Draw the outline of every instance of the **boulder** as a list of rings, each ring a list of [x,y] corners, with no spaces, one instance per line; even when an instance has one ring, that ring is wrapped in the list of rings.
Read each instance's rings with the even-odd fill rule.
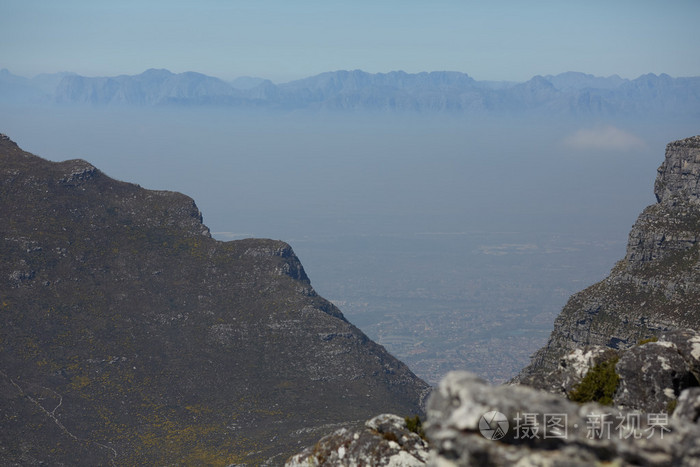
[[[666,341],[657,341],[634,347],[624,352],[616,365],[615,369],[620,378],[619,386],[613,400],[616,406],[648,412],[669,412],[682,390],[692,386],[697,386],[698,383],[673,343]]]
[[[365,423],[364,427],[358,430],[353,430],[342,428],[323,438],[313,446],[290,458],[285,465],[289,467],[330,466],[370,466],[412,467],[425,466],[428,459],[428,443],[416,433],[408,429],[405,419],[391,414],[383,414],[373,418]]]
[[[683,419],[668,416],[665,412],[644,414],[632,411],[623,411],[593,403],[580,405],[556,395],[525,386],[492,386],[469,372],[454,372],[448,374],[433,393],[428,403],[427,435],[431,443],[431,464],[441,466],[483,465],[500,466],[522,465],[585,466],[603,463],[614,465],[658,465],[693,466],[700,464],[700,426]]]
[[[673,412],[672,418],[684,420],[691,422],[696,423],[700,420],[700,387],[693,387],[683,390],[678,398],[677,406]]]

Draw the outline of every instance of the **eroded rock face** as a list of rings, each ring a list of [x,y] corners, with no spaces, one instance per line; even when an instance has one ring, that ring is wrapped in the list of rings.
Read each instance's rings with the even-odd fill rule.
[[[662,204],[673,205],[680,203],[700,203],[700,135],[670,143],[667,149],[667,157],[658,170],[658,176],[654,188],[657,201]]]
[[[417,467],[426,465],[428,458],[428,443],[417,434],[408,430],[404,419],[398,416],[390,414],[384,414],[373,418],[365,423],[364,428],[357,430],[341,429],[321,439],[313,446],[287,460],[286,467],[335,466],[360,466]]]
[[[666,413],[646,414],[624,411],[591,403],[580,405],[553,394],[520,385],[494,387],[468,372],[455,372],[447,375],[429,400],[426,431],[431,444],[431,464],[441,466],[487,465],[496,466],[526,465],[587,466],[607,461],[613,465],[658,465],[691,466],[700,464],[700,426],[682,419],[670,417]],[[501,437],[492,428],[500,425],[506,436]],[[491,416],[494,410],[503,416]]]
[[[613,269],[606,279],[572,296],[556,320],[548,344],[534,355],[532,362],[514,381],[542,381],[544,376],[558,367],[561,358],[575,349],[590,345],[606,346],[615,349],[625,349],[648,337],[657,336],[669,330],[687,328],[700,329],[700,240],[700,135],[667,144],[665,160],[658,171],[655,187],[658,202],[643,211],[630,232],[626,256]]]

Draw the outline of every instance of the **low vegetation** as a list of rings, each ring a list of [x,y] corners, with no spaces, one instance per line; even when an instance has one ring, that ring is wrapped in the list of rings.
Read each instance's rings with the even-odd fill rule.
[[[620,357],[616,356],[609,360],[599,363],[590,369],[582,380],[568,395],[570,400],[581,403],[592,402],[597,402],[603,405],[612,405],[613,401],[613,397],[619,384],[619,376],[614,369]]]
[[[414,417],[405,417],[406,426],[408,430],[419,435],[424,441],[426,438],[424,430],[422,426],[422,422],[419,416],[415,415]]]

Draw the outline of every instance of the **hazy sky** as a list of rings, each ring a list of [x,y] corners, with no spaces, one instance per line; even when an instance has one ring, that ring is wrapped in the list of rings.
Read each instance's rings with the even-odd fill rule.
[[[324,0],[320,1],[258,0],[60,0],[0,0],[0,67],[28,77],[41,72],[73,71],[90,76],[140,73],[148,68],[167,68],[174,72],[195,71],[227,79],[248,74],[283,81],[339,69],[362,69],[369,72],[454,70],[465,72],[480,80],[526,80],[537,74],[555,74],[567,71],[581,71],[603,76],[617,74],[630,79],[649,72],[683,76],[700,76],[700,0],[585,0],[581,1],[465,0]]]

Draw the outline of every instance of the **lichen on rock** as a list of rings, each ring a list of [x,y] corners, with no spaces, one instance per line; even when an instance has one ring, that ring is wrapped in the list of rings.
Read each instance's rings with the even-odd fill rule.
[[[428,458],[428,445],[426,441],[407,427],[406,420],[398,416],[390,414],[382,414],[367,421],[362,428],[353,430],[345,428],[340,429],[329,435],[322,438],[313,446],[307,448],[287,461],[286,467],[333,466],[417,467],[426,465]]]

